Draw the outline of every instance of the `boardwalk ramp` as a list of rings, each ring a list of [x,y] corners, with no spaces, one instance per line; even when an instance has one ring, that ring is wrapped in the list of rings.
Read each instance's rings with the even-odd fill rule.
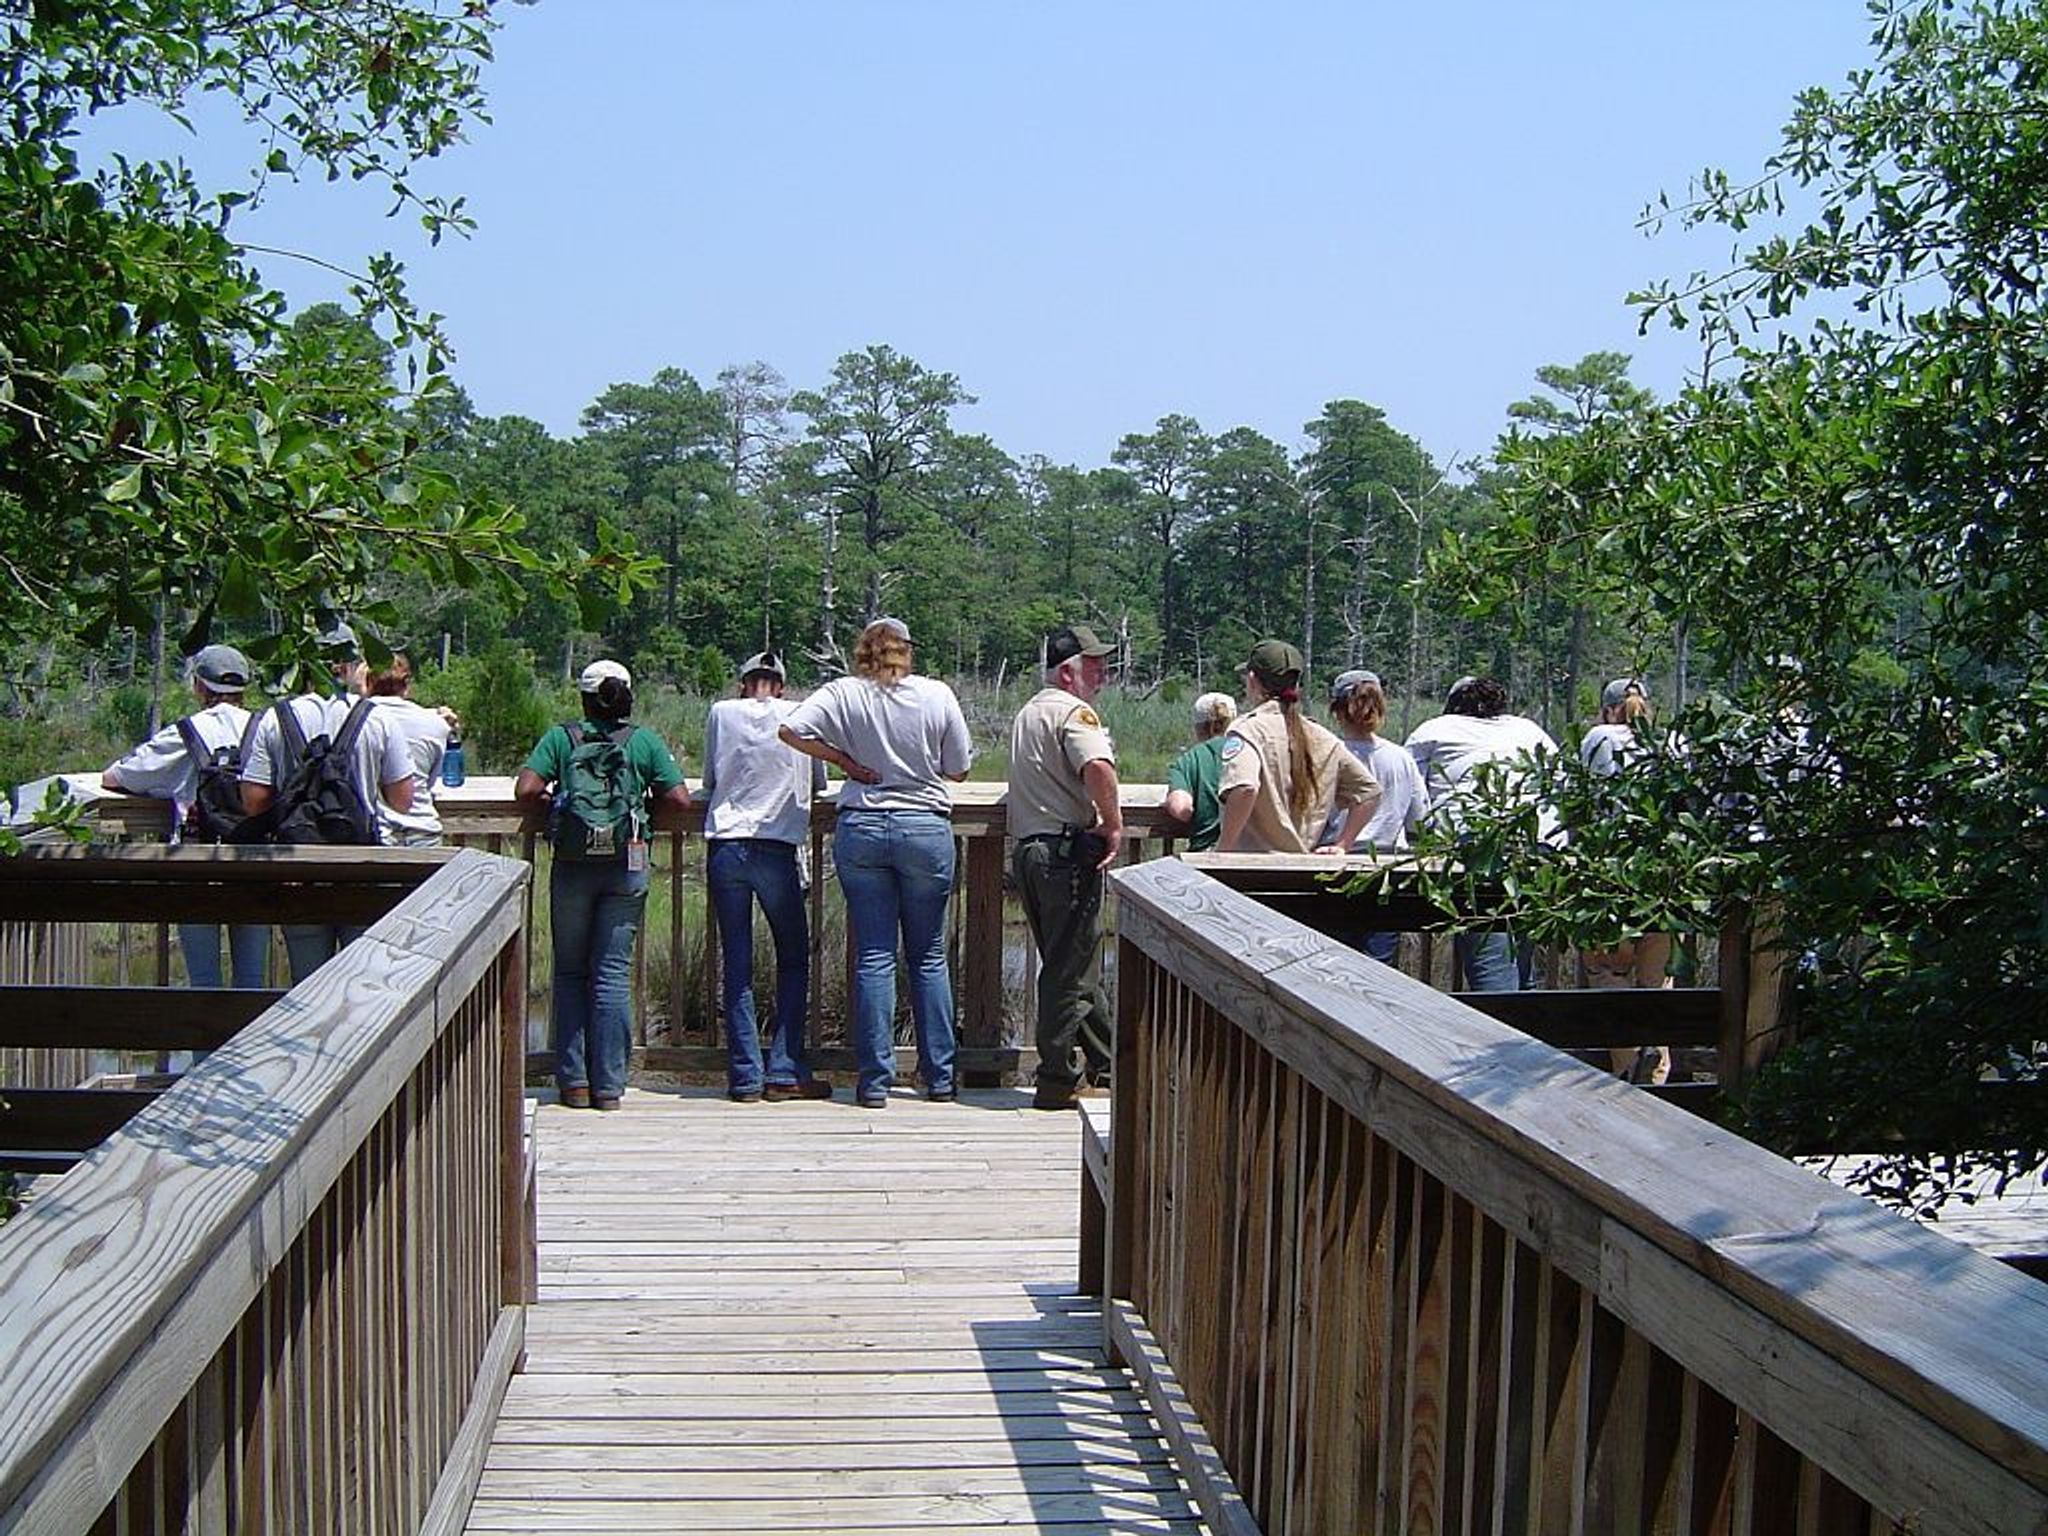
[[[1131,1533],[1203,1529],[1158,1429],[1126,1374],[1105,1364],[1099,1306],[1075,1293],[1080,1131],[1073,1116],[1032,1112],[1019,1092],[968,1093],[955,1105],[898,1095],[884,1112],[852,1107],[839,1102],[737,1105],[710,1091],[634,1092],[615,1115],[545,1106],[538,1117],[540,1299],[529,1315],[527,1366],[508,1391],[470,1518],[471,1531],[913,1532],[1002,1530]]]

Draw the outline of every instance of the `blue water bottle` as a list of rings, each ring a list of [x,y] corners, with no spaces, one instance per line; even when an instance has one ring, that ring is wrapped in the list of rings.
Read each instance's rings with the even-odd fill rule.
[[[451,736],[444,753],[441,769],[441,781],[446,786],[452,787],[462,785],[466,778],[464,753],[460,736]]]

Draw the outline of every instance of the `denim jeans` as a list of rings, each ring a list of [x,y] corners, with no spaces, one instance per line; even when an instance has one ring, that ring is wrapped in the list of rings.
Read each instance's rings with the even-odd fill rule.
[[[1487,932],[1460,933],[1454,937],[1454,949],[1466,990],[1477,992],[1514,992],[1527,989],[1533,960],[1533,946],[1519,943],[1510,932],[1496,930]]]
[[[189,982],[193,988],[220,988],[222,984],[221,951],[221,924],[179,924],[178,933]],[[229,927],[232,986],[237,989],[261,989],[265,983],[266,962],[270,943],[270,928],[266,925],[235,924]]]
[[[1357,947],[1370,958],[1390,966],[1394,965],[1398,953],[1399,933],[1388,931],[1372,931],[1361,936]]]
[[[585,861],[558,859],[553,862],[550,886],[553,967],[552,1028],[557,1085],[563,1089],[587,1087],[594,1099],[616,1099],[625,1091],[631,1034],[631,972],[635,941],[648,889],[648,871],[628,871],[623,860]]]
[[[723,1015],[728,1055],[728,1085],[733,1093],[752,1093],[764,1086],[764,1063],[753,988],[753,904],[757,899],[771,929],[776,959],[775,1010],[767,1051],[765,1079],[769,1084],[794,1085],[811,1077],[804,1043],[809,989],[809,931],[796,848],[792,843],[766,839],[716,839],[707,844],[707,881],[720,935]]]
[[[351,926],[284,924],[282,930],[287,953],[292,985],[297,986],[328,960],[366,931],[366,925]]]
[[[954,878],[955,848],[950,820],[930,811],[842,811],[837,820],[833,855],[845,898],[856,956],[852,1027],[858,1074],[856,1096],[867,1101],[885,1096],[894,1080],[893,1022],[896,990],[896,953],[899,928],[908,967],[920,1073],[927,1093],[954,1089],[955,1013],[945,949],[945,918]]]

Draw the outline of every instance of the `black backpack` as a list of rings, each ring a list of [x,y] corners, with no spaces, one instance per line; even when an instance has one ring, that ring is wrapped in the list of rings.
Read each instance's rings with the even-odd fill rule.
[[[176,722],[176,727],[197,773],[197,790],[185,818],[181,835],[185,841],[216,844],[240,841],[238,834],[248,818],[242,806],[239,775],[260,715],[252,715],[237,744],[209,749],[189,716]]]
[[[273,706],[279,724],[281,752],[277,766],[275,799],[263,816],[244,821],[241,840],[293,845],[374,845],[379,841],[375,821],[364,790],[356,782],[354,747],[373,705],[366,699],[358,699],[339,732],[307,738],[288,700]]]

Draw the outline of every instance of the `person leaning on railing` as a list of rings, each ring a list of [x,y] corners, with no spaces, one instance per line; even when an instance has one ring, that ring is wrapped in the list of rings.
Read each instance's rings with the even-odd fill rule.
[[[972,745],[958,700],[945,683],[912,672],[913,642],[903,621],[885,616],[867,624],[854,649],[855,674],[830,681],[802,702],[779,731],[783,742],[837,767],[848,776],[839,793],[833,851],[856,953],[853,1010],[857,1105],[885,1109],[894,1079],[893,1026],[898,928],[909,968],[920,1072],[927,1098],[941,1102],[955,1098],[955,1014],[945,947],[945,917],[956,871],[949,782],[964,780],[972,764]]]
[[[1380,800],[1351,851],[1366,853],[1404,852],[1409,846],[1409,834],[1418,826],[1427,807],[1427,792],[1414,759],[1404,746],[1377,734],[1387,712],[1382,679],[1371,670],[1357,669],[1342,673],[1331,683],[1330,700],[1332,717],[1347,749],[1365,764],[1379,786]],[[1372,958],[1391,965],[1397,953],[1398,933],[1374,930],[1363,935],[1358,946]],[[1342,835],[1335,810],[1325,839]]]
[[[1194,700],[1190,725],[1196,740],[1173,760],[1166,773],[1166,792],[1161,808],[1161,824],[1165,830],[1185,829],[1188,851],[1201,852],[1214,848],[1221,830],[1220,785],[1222,737],[1237,715],[1236,701],[1222,692],[1205,692]]]
[[[604,764],[603,743],[611,742],[623,756],[621,793],[628,799],[626,834],[614,837],[611,826],[594,830],[589,840],[568,837],[572,812],[556,805],[550,824],[555,851],[549,880],[553,967],[552,1026],[556,1079],[565,1106],[617,1110],[626,1085],[632,1030],[631,963],[649,883],[647,828],[651,801],[686,809],[692,801],[677,761],[655,732],[630,723],[633,699],[631,673],[616,661],[598,660],[586,667],[579,681],[584,720],[550,727],[514,780],[514,798],[533,808],[547,807],[575,773],[596,772],[576,764]]]
[[[1642,754],[1642,740],[1636,733],[1637,720],[1647,725],[1653,713],[1644,685],[1635,678],[1618,678],[1607,683],[1602,692],[1600,718],[1580,739],[1580,760],[1589,771],[1604,778],[1621,772]],[[1611,949],[1581,952],[1588,988],[1667,988],[1673,984],[1668,972],[1673,947],[1670,933],[1647,933],[1628,939]],[[1668,1080],[1671,1064],[1669,1047],[1655,1045],[1611,1049],[1612,1069],[1633,1081],[1659,1083]]]
[[[1300,650],[1286,642],[1269,638],[1254,646],[1243,673],[1251,710],[1231,724],[1222,749],[1222,831],[1216,848],[1222,852],[1343,853],[1360,835],[1378,801],[1378,787],[1368,769],[1329,730],[1300,714],[1299,691],[1304,665]],[[1345,813],[1333,836],[1324,836],[1334,807]]]
[[[108,767],[101,776],[104,788],[169,800],[173,806],[170,839],[175,842],[194,836],[202,773],[209,766],[194,758],[194,748],[214,756],[231,753],[235,773],[246,755],[252,718],[241,702],[254,674],[247,656],[232,646],[217,644],[204,647],[192,659],[191,687],[202,707],[181,721],[170,722]],[[179,923],[177,931],[190,985],[197,988],[219,988],[222,984],[219,923]],[[234,924],[229,934],[232,986],[241,989],[263,988],[270,930],[267,925]]]
[[[455,720],[452,710],[427,708],[411,700],[412,669],[407,655],[396,652],[384,666],[367,673],[366,694],[389,733],[398,739],[411,766],[413,789],[410,805],[402,811],[380,796],[373,803],[380,843],[387,846],[422,847],[439,845],[443,832],[434,793]]]

